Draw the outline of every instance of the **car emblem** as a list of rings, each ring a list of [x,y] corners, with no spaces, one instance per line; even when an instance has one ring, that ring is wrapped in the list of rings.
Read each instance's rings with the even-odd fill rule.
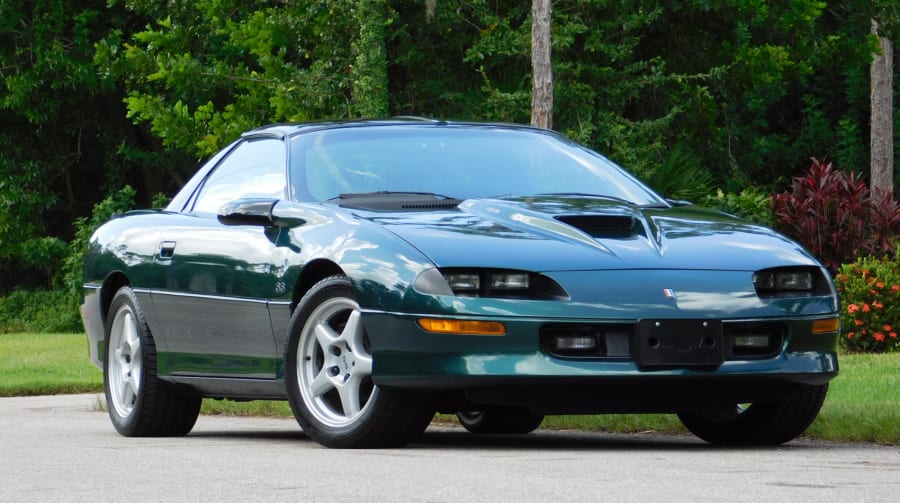
[[[672,289],[667,288],[663,289],[663,292],[666,297],[667,298],[671,300],[677,300],[676,297],[675,291]]]

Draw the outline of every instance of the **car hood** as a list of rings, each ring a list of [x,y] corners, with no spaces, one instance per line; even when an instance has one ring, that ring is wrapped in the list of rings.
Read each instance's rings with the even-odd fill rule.
[[[440,267],[465,266],[493,267],[541,271],[559,271],[635,269],[756,270],[769,267],[792,265],[818,265],[816,261],[797,244],[769,229],[711,210],[694,206],[658,208],[641,208],[613,200],[577,197],[468,199],[451,211],[400,213],[356,213],[361,217],[376,223],[413,245]]]

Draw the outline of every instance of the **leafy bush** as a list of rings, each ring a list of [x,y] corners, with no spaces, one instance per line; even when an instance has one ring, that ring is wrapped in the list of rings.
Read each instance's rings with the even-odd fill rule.
[[[887,194],[872,194],[864,182],[858,180],[854,174],[848,175],[833,168],[831,164],[812,157],[812,164],[806,175],[794,178],[790,190],[772,197],[772,208],[777,219],[775,228],[796,240],[815,256],[834,273],[843,264],[864,256],[884,257],[894,252],[894,247],[891,240],[900,233],[900,204]]]
[[[97,228],[117,214],[123,213],[133,208],[136,191],[131,186],[127,185],[120,190],[111,194],[94,206],[90,219],[80,218],[75,221],[75,236],[70,245],[70,252],[63,265],[64,282],[73,299],[80,299],[82,294],[84,257],[90,238]]]
[[[48,290],[17,289],[4,298],[0,298],[0,332],[70,332],[82,330],[79,312],[79,305],[82,293],[84,257],[90,237],[97,228],[117,214],[131,209],[136,191],[128,185],[94,206],[91,218],[80,218],[75,222],[76,236],[67,248],[65,243],[53,238],[37,240],[29,244],[30,254],[37,265],[43,260],[58,260],[66,249],[68,253],[62,265],[64,287],[58,287]]]
[[[72,304],[71,297],[67,291],[61,289],[53,290],[27,290],[17,289],[5,297],[0,298],[0,333],[21,332],[77,332],[82,330],[82,326],[78,311]]]
[[[770,197],[764,190],[753,188],[743,189],[740,193],[727,193],[718,188],[716,195],[709,195],[701,201],[703,205],[734,215],[764,226],[771,227],[775,225],[775,218],[771,208]]]
[[[841,315],[842,329],[841,346],[849,352],[884,352],[900,350],[900,339],[897,334],[900,330],[900,249],[890,259],[863,258],[853,263],[843,265],[836,277],[836,285],[842,298],[842,311]]]
[[[693,200],[699,200],[710,193],[712,180],[712,175],[702,167],[700,158],[680,143],[670,150],[664,161],[643,178],[645,182],[665,197],[672,199]]]

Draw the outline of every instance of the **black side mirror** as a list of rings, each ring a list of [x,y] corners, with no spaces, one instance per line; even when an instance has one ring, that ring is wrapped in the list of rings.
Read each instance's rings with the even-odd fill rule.
[[[217,216],[219,221],[226,225],[252,225],[268,227],[275,226],[275,222],[272,216],[272,209],[278,201],[277,199],[251,199],[240,199],[226,203],[220,209]]]

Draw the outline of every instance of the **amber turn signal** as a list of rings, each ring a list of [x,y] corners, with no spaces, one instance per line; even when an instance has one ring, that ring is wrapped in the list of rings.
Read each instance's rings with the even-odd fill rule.
[[[812,334],[820,334],[831,333],[839,331],[840,327],[840,323],[839,318],[833,318],[829,319],[815,320],[812,325]]]
[[[419,326],[428,332],[437,333],[472,335],[477,335],[500,336],[506,334],[505,327],[502,323],[493,321],[483,321],[463,320],[423,318],[418,320]]]

